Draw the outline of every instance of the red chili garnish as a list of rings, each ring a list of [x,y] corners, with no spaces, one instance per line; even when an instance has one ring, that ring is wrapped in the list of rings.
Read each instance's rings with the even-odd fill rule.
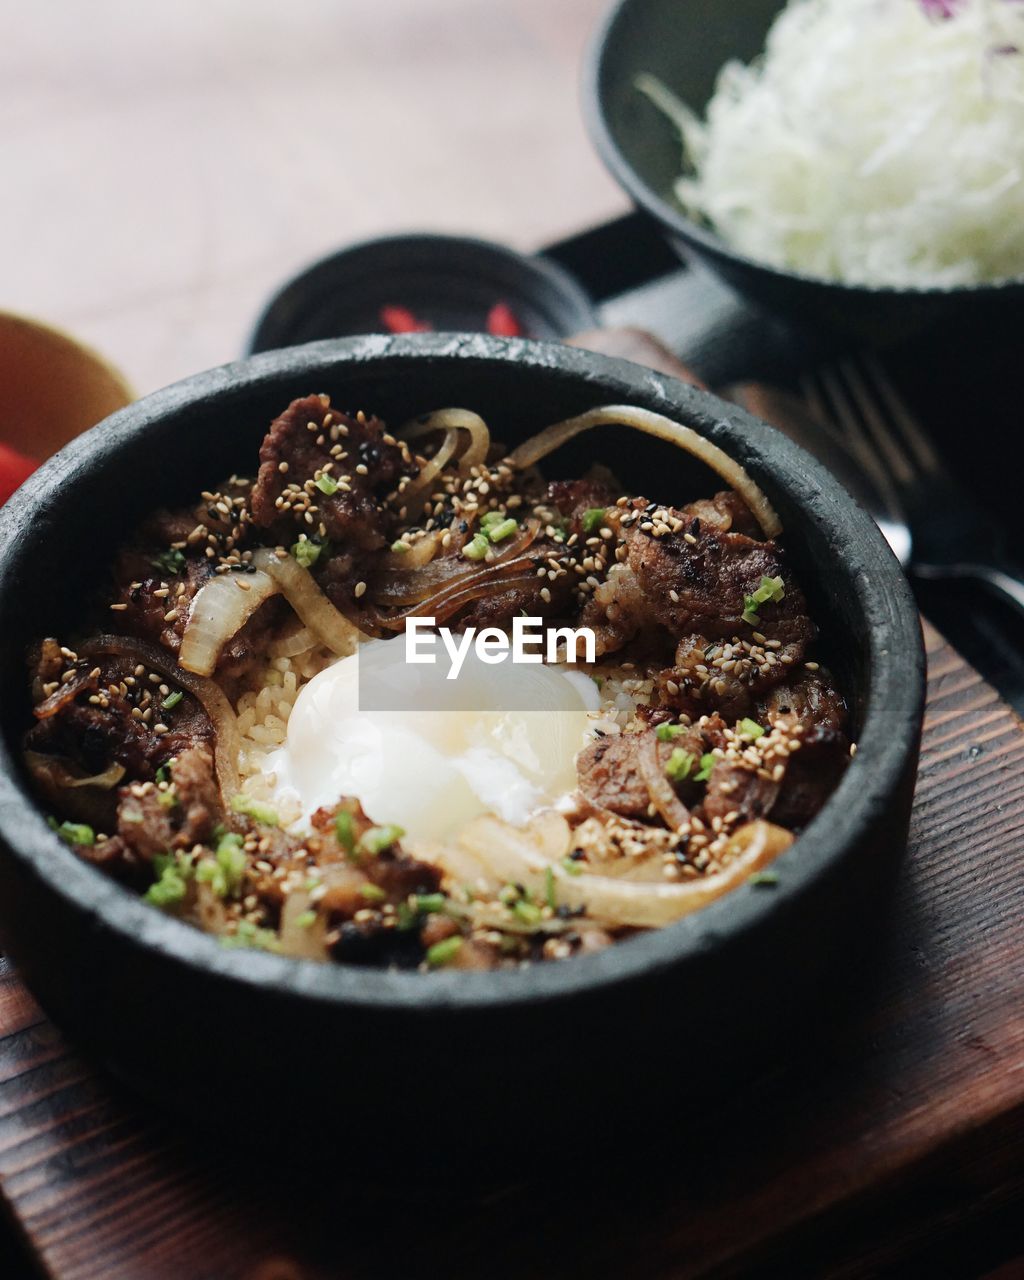
[[[385,305],[380,308],[379,318],[386,331],[394,333],[432,332],[432,325],[428,322],[420,320],[409,308],[396,305]]]
[[[23,482],[40,465],[35,461],[28,458],[0,442],[0,504],[4,503]]]
[[[490,310],[487,317],[486,328],[488,333],[495,336],[518,337],[523,335],[523,330],[517,318],[507,303],[498,301]]]

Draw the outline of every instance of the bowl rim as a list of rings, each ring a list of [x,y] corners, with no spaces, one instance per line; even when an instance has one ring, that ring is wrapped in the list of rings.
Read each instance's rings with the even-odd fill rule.
[[[436,257],[455,247],[471,250],[482,260],[488,258],[533,279],[551,290],[576,313],[578,330],[594,327],[598,321],[595,301],[580,281],[560,263],[545,255],[523,253],[509,246],[481,237],[450,232],[410,231],[362,238],[311,261],[281,284],[267,300],[251,329],[246,344],[246,354],[253,355],[280,348],[266,345],[268,338],[277,339],[282,325],[280,313],[296,300],[324,294],[329,289],[328,278],[340,263],[353,263],[372,254],[395,250],[425,253]]]
[[[662,196],[644,181],[618,144],[605,111],[602,87],[607,68],[607,58],[617,26],[626,19],[626,12],[646,0],[612,0],[590,38],[584,52],[580,82],[581,105],[586,130],[601,159],[627,195],[650,216],[698,252],[781,283],[796,283],[820,290],[841,291],[853,297],[874,300],[926,300],[941,297],[989,298],[1024,288],[1024,273],[992,281],[960,285],[876,285],[846,282],[774,265],[751,257],[731,247],[719,234],[687,215],[681,207]]]
[[[126,947],[156,951],[163,960],[242,987],[314,1002],[326,1009],[361,1008],[423,1016],[563,1001],[577,995],[648,979],[709,952],[725,936],[751,932],[806,893],[849,855],[866,818],[885,809],[899,785],[918,740],[924,702],[924,653],[918,610],[905,577],[876,526],[820,464],[775,429],[713,395],[638,365],[555,343],[476,335],[427,334],[333,339],[266,353],[197,374],[131,404],[69,444],[37,471],[0,511],[0,598],[26,552],[18,538],[38,506],[91,463],[97,467],[142,432],[201,403],[211,408],[304,375],[336,378],[370,365],[376,374],[444,363],[519,367],[564,379],[597,397],[628,396],[689,422],[739,455],[769,489],[782,489],[843,552],[840,573],[866,619],[869,682],[858,749],[838,789],[793,846],[783,854],[785,872],[769,894],[752,885],[740,887],[682,920],[564,964],[537,964],[515,970],[476,973],[393,971],[314,963],[256,951],[223,948],[214,937],[163,913],[82,860],[51,830],[4,738],[0,736],[0,856],[13,857],[26,873],[75,912],[87,914],[95,930],[118,934]],[[0,701],[5,684],[24,678],[21,667],[0,677]]]

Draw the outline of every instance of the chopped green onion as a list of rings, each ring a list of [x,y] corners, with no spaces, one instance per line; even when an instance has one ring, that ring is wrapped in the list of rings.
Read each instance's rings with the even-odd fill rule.
[[[390,547],[391,552],[396,553],[406,553],[411,549],[409,544],[400,539],[392,543]]]
[[[747,737],[755,741],[765,734],[765,730],[760,724],[749,718],[742,718],[737,725],[737,733],[741,736]]]
[[[530,924],[535,924],[541,920],[542,913],[540,908],[524,899],[521,899],[512,905],[511,910],[516,917],[525,923]]]
[[[406,900],[398,904],[396,911],[397,927],[399,931],[408,931],[417,925],[419,918],[419,913]]]
[[[669,742],[687,731],[687,726],[676,724],[664,723],[657,726],[656,731],[656,736],[659,741],[664,742]]]
[[[583,874],[583,868],[578,860],[574,859],[570,856],[566,856],[562,860],[561,864],[564,870],[569,874],[573,876],[578,876]]]
[[[462,946],[463,940],[460,935],[456,935],[438,942],[427,949],[426,956],[426,962],[430,968],[444,967],[453,960]]]
[[[248,816],[258,823],[268,826],[278,826],[280,821],[279,816],[273,808],[243,793],[239,793],[232,797],[231,808],[236,813]]]
[[[317,914],[315,910],[310,909],[297,916],[295,922],[296,926],[303,929],[309,929],[316,922]]]
[[[70,844],[85,846],[91,846],[95,844],[95,833],[92,827],[87,824],[82,824],[65,821],[58,825],[55,820],[51,820],[51,826],[63,840]]]
[[[165,573],[173,575],[179,573],[185,566],[185,557],[180,549],[168,549],[153,557],[150,563]]]
[[[548,866],[545,872],[545,885],[547,904],[554,912],[557,908],[557,902],[555,878],[553,868]]]
[[[279,940],[277,934],[271,929],[257,927],[252,922],[243,920],[238,925],[235,935],[224,935],[220,937],[220,944],[227,949],[248,948],[275,951],[279,949]]]
[[[438,893],[414,895],[414,902],[417,910],[422,914],[437,913],[443,911],[447,900],[444,894]]]
[[[522,895],[520,890],[515,884],[507,884],[499,890],[498,896],[498,900],[508,907],[514,904]]]
[[[582,517],[581,523],[584,534],[589,535],[595,532],[604,522],[607,511],[607,508],[592,508],[585,511]]]
[[[744,596],[744,605],[743,620],[751,625],[756,625],[760,620],[756,610],[761,604],[781,601],[785,595],[784,583],[781,576],[770,577],[762,576],[761,584],[753,593]]]
[[[326,496],[330,496],[336,493],[338,489],[338,483],[331,475],[324,473],[319,476],[315,482],[317,488]]]
[[[753,873],[748,879],[748,883],[757,886],[775,886],[779,881],[779,876],[777,872],[770,870],[763,870]]]
[[[693,754],[684,751],[678,747],[673,749],[672,753],[665,767],[665,773],[672,782],[679,782],[684,780],[689,776],[695,761]]]
[[[168,781],[170,776],[168,764],[164,764],[157,769],[155,776],[155,778],[158,783]]]
[[[699,772],[694,775],[694,782],[704,782],[708,781],[718,759],[711,753],[707,753],[701,756]]]
[[[184,695],[181,690],[175,690],[162,701],[161,705],[163,710],[173,710],[183,699]]]
[[[486,531],[489,538],[492,543],[497,543],[507,538],[517,531],[518,526],[516,521],[512,518],[508,518],[499,523],[491,525]]]
[[[163,908],[178,905],[184,898],[187,891],[187,869],[183,867],[171,856],[159,856],[153,860],[158,879],[147,889],[143,899],[153,905]]]
[[[291,546],[291,554],[301,567],[308,569],[312,568],[319,558],[322,549],[320,545],[307,539],[301,539]]]
[[[490,543],[486,535],[478,532],[462,549],[463,556],[469,559],[478,561],[484,559],[488,552]]]
[[[165,809],[173,809],[178,803],[178,798],[173,786],[163,791],[157,792],[157,801],[160,806]]]
[[[368,901],[383,901],[387,896],[386,892],[378,886],[370,883],[364,883],[360,888],[360,893],[362,897]]]
[[[223,898],[237,894],[243,884],[247,862],[241,837],[236,833],[225,833],[219,842],[213,858],[203,858],[196,868],[196,881],[209,884],[216,896]]]
[[[394,824],[371,827],[363,834],[359,841],[359,849],[372,855],[377,855],[396,843],[405,833],[404,829]]]
[[[507,518],[505,514],[499,511],[487,511],[480,519],[481,528],[488,533],[491,528],[503,522]]]
[[[335,833],[338,841],[350,856],[355,853],[356,845],[356,837],[353,817],[351,813],[346,810],[341,810],[337,815],[335,821]]]

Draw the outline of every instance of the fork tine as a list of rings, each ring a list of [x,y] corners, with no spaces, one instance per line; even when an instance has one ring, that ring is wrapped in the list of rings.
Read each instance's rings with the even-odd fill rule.
[[[806,375],[801,381],[801,388],[811,411],[825,423],[834,426],[840,438],[861,466],[876,476],[882,464],[841,381],[832,369],[824,368],[816,370],[816,375]]]
[[[831,428],[881,496],[894,516],[902,519],[902,508],[891,476],[884,465],[884,461],[869,438],[842,382],[833,369],[819,369],[815,373],[805,374],[800,381],[801,390],[811,412],[822,422]]]
[[[839,364],[839,370],[866,427],[884,464],[897,482],[903,484],[911,484],[915,477],[915,467],[912,459],[908,456],[887,420],[877,396],[868,385],[863,375],[851,359]]]
[[[931,472],[938,471],[942,465],[931,443],[905,402],[896,389],[877,356],[866,352],[860,360],[867,375],[873,383],[878,395],[888,411],[890,419],[902,433],[904,446],[908,449],[921,469]]]

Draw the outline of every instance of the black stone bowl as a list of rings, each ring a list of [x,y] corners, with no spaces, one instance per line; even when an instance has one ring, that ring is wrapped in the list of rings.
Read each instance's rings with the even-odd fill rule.
[[[646,71],[659,79],[698,114],[703,114],[722,65],[733,57],[747,63],[763,50],[767,31],[784,4],[779,0],[616,0],[592,40],[583,75],[583,106],[590,135],[606,165],[637,205],[653,216],[684,259],[696,258],[744,297],[811,333],[824,329],[874,345],[889,344],[936,324],[997,330],[1018,314],[1024,298],[1024,277],[978,286],[897,288],[841,284],[766,265],[731,249],[712,229],[687,216],[673,195],[673,185],[681,170],[681,147],[675,127],[635,87],[636,76]]]
[[[301,1150],[359,1133],[404,1133],[401,1149],[497,1143],[504,1167],[515,1152],[549,1145],[573,1123],[604,1133],[618,1117],[638,1127],[637,1079],[678,1081],[698,1067],[703,1089],[728,1061],[761,1061],[772,1032],[819,1017],[814,992],[858,935],[872,937],[907,835],[922,715],[923,657],[917,610],[899,568],[873,523],[810,455],[736,406],[637,366],[572,348],[467,335],[334,340],[262,355],[187,379],[118,412],[46,463],[0,512],[0,912],[10,955],[44,1007],[81,1045],[147,1097],[205,1125],[227,1125],[264,1143],[294,1139]],[[485,414],[499,438],[513,445],[546,424],[600,403],[636,404],[691,424],[742,462],[775,502],[787,530],[785,540],[852,706],[859,750],[834,797],[777,865],[776,885],[742,887],[682,922],[580,959],[489,974],[389,972],[299,962],[267,954],[234,950],[153,908],[80,860],[52,832],[21,765],[19,744],[31,717],[24,654],[45,633],[72,638],[83,607],[132,525],[158,504],[186,501],[230,472],[250,468],[268,422],[293,396],[328,391],[339,405],[372,409],[393,422],[440,404],[462,403]],[[716,479],[673,447],[620,428],[584,436],[552,459],[551,474],[576,474],[593,459],[612,465],[627,487],[670,502],[713,491]],[[533,1137],[517,1135],[519,1117],[528,1117]]]

